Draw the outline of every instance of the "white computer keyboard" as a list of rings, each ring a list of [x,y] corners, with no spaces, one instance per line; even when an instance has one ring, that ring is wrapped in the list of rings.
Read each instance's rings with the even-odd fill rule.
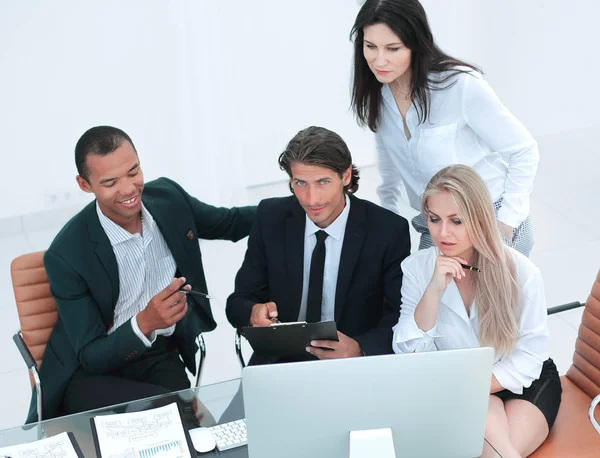
[[[209,428],[212,433],[219,451],[223,451],[245,445],[247,445],[246,418],[218,425]]]

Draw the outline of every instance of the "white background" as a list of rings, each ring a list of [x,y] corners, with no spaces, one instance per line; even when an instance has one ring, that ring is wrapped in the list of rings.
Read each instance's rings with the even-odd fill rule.
[[[90,199],[76,188],[73,147],[84,130],[98,124],[116,125],[131,135],[137,147],[147,179],[168,175],[205,202],[224,205],[255,203],[260,197],[286,194],[285,175],[275,163],[286,142],[299,130],[311,124],[325,126],[343,135],[363,173],[359,196],[374,199],[378,179],[374,164],[373,135],[357,126],[348,108],[352,45],[347,37],[359,7],[357,0],[215,0],[147,1],[3,0],[0,4],[0,259],[0,344],[0,428],[22,423],[31,393],[26,369],[10,338],[18,326],[8,267],[14,256],[46,248],[66,219]],[[533,198],[536,242],[531,257],[543,272],[549,306],[585,298],[598,271],[600,247],[597,176],[600,169],[600,117],[596,106],[600,100],[596,43],[600,3],[590,0],[423,0],[437,41],[446,52],[481,66],[496,93],[539,140],[541,161]],[[203,242],[202,251],[210,289],[218,300],[212,302],[218,328],[207,335],[208,358],[203,384],[240,376],[233,348],[233,331],[226,321],[223,306],[244,253],[244,243]],[[580,315],[551,318],[552,353],[562,373],[569,366]]]

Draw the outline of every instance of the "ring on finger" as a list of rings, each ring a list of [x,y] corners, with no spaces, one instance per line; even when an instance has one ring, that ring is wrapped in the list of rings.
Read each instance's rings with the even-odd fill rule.
[[[172,307],[176,306],[180,301],[178,300],[174,302],[171,306]]]

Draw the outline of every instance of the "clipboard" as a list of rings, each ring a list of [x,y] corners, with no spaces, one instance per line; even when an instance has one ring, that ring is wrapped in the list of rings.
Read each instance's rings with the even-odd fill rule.
[[[275,357],[282,357],[302,355],[306,355],[306,348],[312,340],[331,340],[338,341],[337,328],[334,321],[323,321],[315,323],[298,322],[290,323],[280,323],[265,327],[243,327],[242,332],[255,352],[266,356]]]

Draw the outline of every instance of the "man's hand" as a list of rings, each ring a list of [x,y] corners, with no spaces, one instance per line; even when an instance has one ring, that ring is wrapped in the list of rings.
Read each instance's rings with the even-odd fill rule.
[[[250,319],[250,326],[260,327],[264,327],[269,326],[276,320],[278,315],[276,303],[272,302],[260,304],[255,304],[252,309]]]
[[[339,341],[323,340],[317,340],[311,341],[310,346],[306,348],[307,351],[320,359],[333,359],[363,356],[363,353],[358,342],[342,333],[337,331]]]
[[[154,296],[148,304],[145,309],[137,314],[137,320],[138,326],[143,334],[149,337],[154,330],[168,328],[179,321],[184,317],[188,310],[187,301],[187,295],[176,290],[184,286],[186,279],[183,277],[173,279],[171,284]],[[186,285],[185,289],[191,289],[191,285]]]
[[[513,240],[513,234],[514,228],[500,221],[497,222],[497,223],[502,236],[510,242],[514,241]]]

